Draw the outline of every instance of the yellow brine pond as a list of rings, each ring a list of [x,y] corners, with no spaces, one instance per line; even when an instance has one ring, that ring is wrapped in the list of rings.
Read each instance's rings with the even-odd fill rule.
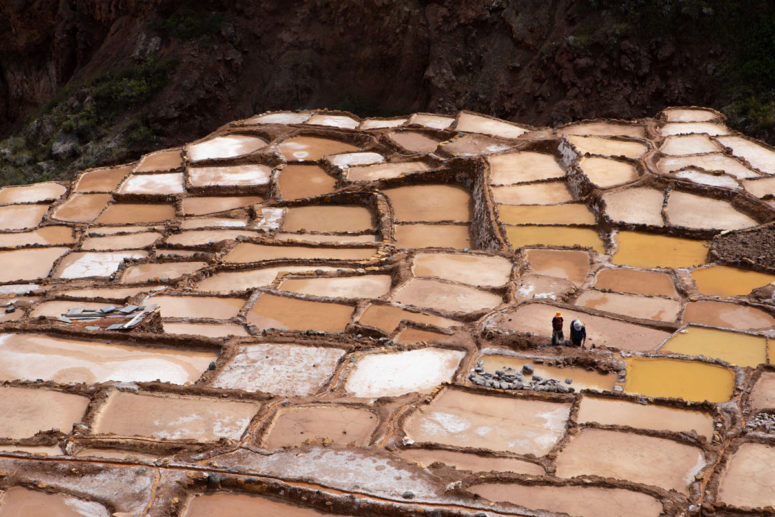
[[[624,392],[639,394],[651,397],[680,398],[689,401],[723,402],[730,399],[733,392],[735,376],[733,370],[720,366],[696,361],[665,358],[630,357],[626,359],[626,379]]]
[[[660,348],[660,352],[667,352],[695,356],[702,355],[709,358],[719,359],[735,366],[754,367],[767,361],[766,351],[767,341],[764,337],[716,329],[693,326],[689,326],[686,330],[674,335]]]
[[[694,240],[668,236],[628,231],[620,231],[616,237],[618,248],[611,261],[613,264],[617,264],[648,268],[666,267],[679,268],[705,264],[708,251],[706,241]]]

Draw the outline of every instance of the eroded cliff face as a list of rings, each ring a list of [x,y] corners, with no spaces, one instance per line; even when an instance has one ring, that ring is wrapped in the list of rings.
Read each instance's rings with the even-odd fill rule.
[[[141,152],[190,139],[229,120],[266,110],[328,106],[371,115],[390,115],[422,110],[452,113],[464,108],[538,124],[551,124],[587,117],[641,117],[670,104],[710,104],[718,89],[707,77],[714,70],[695,66],[692,49],[679,49],[670,37],[636,42],[623,29],[598,23],[582,2],[571,0],[505,2],[497,0],[417,2],[307,0],[290,4],[276,0],[185,3],[173,0],[0,0],[0,136],[22,135],[25,140],[0,150],[19,181],[30,175],[39,179],[92,165],[134,158]],[[167,59],[162,80],[148,86],[130,73],[100,95],[93,82],[108,70],[123,70]],[[705,55],[723,56],[706,45]]]

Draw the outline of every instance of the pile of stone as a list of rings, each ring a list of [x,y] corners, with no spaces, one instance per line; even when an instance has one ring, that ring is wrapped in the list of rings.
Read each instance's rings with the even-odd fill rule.
[[[572,384],[572,379],[566,378],[564,382],[553,378],[544,378],[534,374],[534,367],[525,364],[519,372],[509,367],[505,367],[492,373],[486,372],[483,366],[483,362],[479,361],[468,377],[470,381],[477,385],[506,390],[529,390],[562,393],[570,393],[575,391],[574,387],[567,385]]]
[[[746,431],[755,431],[770,434],[775,434],[775,414],[771,413],[762,412],[755,415],[753,419],[749,419],[746,423]]]
[[[101,330],[122,331],[131,330],[138,327],[143,323],[151,319],[158,310],[158,305],[143,306],[130,304],[125,306],[119,307],[111,305],[96,309],[88,309],[80,307],[73,307],[56,319],[62,323],[84,326],[85,330]]]

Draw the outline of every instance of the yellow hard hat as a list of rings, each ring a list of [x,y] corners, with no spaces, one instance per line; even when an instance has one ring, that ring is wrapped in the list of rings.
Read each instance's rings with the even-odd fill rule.
[[[562,317],[562,313],[561,312],[557,312],[555,315],[555,317]]]

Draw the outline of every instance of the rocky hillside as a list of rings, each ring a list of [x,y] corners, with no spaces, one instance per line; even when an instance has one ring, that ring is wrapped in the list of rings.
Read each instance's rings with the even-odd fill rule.
[[[67,176],[80,168],[132,159],[152,149],[173,145],[206,133],[229,120],[276,108],[326,107],[344,109],[363,115],[390,115],[414,111],[454,112],[463,108],[542,125],[589,117],[637,117],[651,114],[668,105],[701,104],[722,109],[736,126],[773,142],[775,62],[769,51],[775,38],[775,7],[765,0],[522,0],[391,1],[367,0],[234,1],[126,0],[0,0],[0,183],[20,183]]]

